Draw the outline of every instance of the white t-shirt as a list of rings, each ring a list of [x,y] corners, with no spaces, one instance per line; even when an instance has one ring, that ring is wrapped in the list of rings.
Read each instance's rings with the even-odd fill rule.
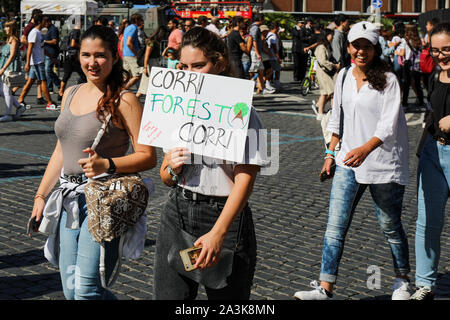
[[[342,89],[342,80],[345,69],[340,71],[336,81],[333,105],[331,115],[328,123],[327,130],[333,133],[339,134],[341,96],[344,114],[343,137],[340,150],[336,158],[336,165],[352,169],[355,173],[356,182],[363,184],[377,184],[394,182],[403,185],[407,185],[409,176],[408,159],[409,150],[406,120],[401,104],[401,92],[396,76],[390,72],[386,73],[387,83],[384,91],[380,92],[371,87],[368,83],[363,85],[358,93],[356,79],[353,75],[353,66],[348,71]],[[383,143],[369,154],[363,163],[358,167],[353,168],[344,165],[343,162],[348,152],[365,144],[373,137],[379,138]]]
[[[234,185],[234,169],[237,164],[251,164],[263,167],[267,166],[271,163],[267,159],[267,145],[266,136],[262,135],[258,135],[258,130],[263,128],[262,122],[252,106],[248,129],[256,130],[257,146],[249,146],[249,138],[246,142],[244,158],[241,163],[235,163],[203,156],[191,155],[191,162],[197,162],[197,159],[201,159],[202,164],[185,164],[178,184],[181,187],[204,195],[213,196],[225,197],[229,195]],[[162,150],[166,153],[170,150],[164,149]],[[250,138],[251,133],[247,133]]]
[[[218,35],[219,36],[221,36],[221,33],[219,29],[213,24],[209,24],[204,28]]]
[[[32,65],[36,65],[44,62],[45,55],[44,52],[44,38],[41,32],[41,31],[36,28],[33,28],[29,34],[27,39],[29,43],[34,43],[34,46],[32,51],[30,64]]]
[[[271,58],[271,60],[276,60],[276,53],[280,52],[279,51],[279,42],[278,37],[275,33],[271,32],[270,31],[267,35],[266,41],[269,48],[272,51],[273,55]]]
[[[398,52],[400,49],[404,49],[405,51],[405,56],[404,54],[405,60],[409,60],[410,59],[412,54],[412,50],[411,50],[409,45],[407,43],[405,39],[401,39],[401,42],[397,49]]]

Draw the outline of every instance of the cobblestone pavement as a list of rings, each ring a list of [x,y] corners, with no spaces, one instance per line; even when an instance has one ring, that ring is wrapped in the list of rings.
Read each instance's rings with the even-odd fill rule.
[[[276,299],[291,300],[295,291],[308,289],[310,281],[318,278],[320,268],[322,241],[326,225],[330,186],[330,182],[319,182],[318,173],[322,165],[324,147],[320,125],[316,120],[310,107],[312,99],[318,99],[317,90],[305,97],[299,94],[298,85],[290,81],[291,72],[284,72],[282,80],[285,87],[281,94],[255,96],[254,103],[266,128],[279,130],[279,141],[271,147],[272,152],[279,148],[279,169],[276,175],[260,175],[257,179],[250,202],[253,211],[258,243],[258,259],[251,298],[255,300]],[[56,141],[53,126],[58,115],[58,111],[46,111],[43,106],[34,105],[19,121],[0,124],[0,217],[0,299],[64,299],[58,269],[45,260],[42,249],[46,239],[44,235],[38,233],[30,239],[25,233],[25,226],[32,210],[33,198]],[[368,191],[359,204],[347,237],[335,293],[336,299],[389,299],[394,275],[389,247],[378,226]],[[152,299],[152,280],[156,233],[162,208],[167,198],[168,188],[161,183],[158,175],[163,153],[158,149],[158,167],[143,174],[153,179],[157,188],[148,205],[148,230],[145,251],[139,259],[124,262],[121,275],[111,291],[120,299]],[[415,193],[417,160],[414,150],[421,133],[421,113],[407,113],[410,147],[410,182],[406,189],[403,207],[403,224],[409,240],[412,274],[413,280],[415,267],[414,238],[417,211]],[[442,254],[440,262],[437,299],[450,299],[450,222],[447,208],[446,224],[442,234]],[[380,288],[370,289],[367,285],[370,265],[380,269],[381,284]],[[200,289],[198,299],[206,299],[204,290]],[[36,96],[30,95],[27,102],[34,102]]]

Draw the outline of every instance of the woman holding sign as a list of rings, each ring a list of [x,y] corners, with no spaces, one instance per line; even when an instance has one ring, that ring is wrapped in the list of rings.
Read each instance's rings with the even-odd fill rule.
[[[142,107],[135,95],[123,89],[129,75],[123,68],[117,49],[118,38],[112,29],[104,26],[93,26],[84,32],[81,39],[80,58],[81,67],[87,79],[87,83],[68,88],[63,95],[61,113],[55,123],[55,132],[58,140],[34,199],[34,205],[31,218],[38,222],[33,226],[34,232],[40,222],[39,231],[47,233],[55,239],[53,248],[46,246],[46,259],[59,266],[63,289],[66,299],[73,300],[115,299],[113,295],[102,286],[99,269],[100,259],[100,244],[94,240],[88,228],[87,209],[84,187],[87,179],[106,173],[134,173],[150,169],[156,165],[156,154],[153,147],[138,144],[137,140],[142,113]],[[115,238],[111,241],[105,243],[106,277],[110,276],[118,258],[119,238]],[[106,130],[95,151],[90,149],[108,113],[112,119],[107,123]],[[134,152],[127,154],[130,139],[133,146]],[[59,179],[60,186],[50,195]]]
[[[256,176],[261,166],[266,164],[260,153],[262,141],[249,148],[249,140],[246,142],[245,163],[225,163],[221,160],[198,156],[192,157],[187,148],[177,147],[166,151],[160,172],[163,183],[173,188],[169,191],[169,198],[162,215],[156,246],[154,280],[154,299],[195,299],[199,284],[204,285],[209,299],[249,299],[256,262],[256,241],[252,215],[248,202]],[[186,33],[182,41],[180,61],[183,70],[231,77],[231,66],[226,45],[219,37],[204,28],[196,27]],[[201,253],[193,266],[182,266],[179,251],[193,246],[201,247]],[[249,129],[262,129],[262,123],[252,107],[249,125]],[[183,268],[194,268],[188,272]]]

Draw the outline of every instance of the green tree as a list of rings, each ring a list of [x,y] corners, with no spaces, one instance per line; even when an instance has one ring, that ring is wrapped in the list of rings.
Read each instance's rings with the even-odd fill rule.
[[[280,38],[283,40],[290,40],[292,39],[291,32],[292,28],[296,25],[296,21],[295,19],[291,14],[285,13],[273,12],[275,13],[264,13],[264,24],[268,24],[267,25],[271,22],[277,22],[280,26],[281,27],[285,29],[285,32],[281,33],[280,34]]]

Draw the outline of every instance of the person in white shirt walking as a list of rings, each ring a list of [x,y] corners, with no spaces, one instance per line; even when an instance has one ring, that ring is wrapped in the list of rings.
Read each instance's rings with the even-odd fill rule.
[[[409,280],[407,275],[410,271],[408,242],[401,221],[401,215],[403,196],[408,180],[408,144],[406,120],[400,104],[401,95],[399,85],[395,75],[390,72],[387,64],[380,59],[381,49],[378,43],[378,33],[375,26],[371,23],[363,21],[354,25],[348,35],[349,44],[348,51],[356,65],[341,70],[336,81],[335,95],[332,112],[327,129],[333,134],[322,170],[331,176],[331,167],[336,165],[330,197],[328,222],[323,245],[320,279],[320,284],[316,281],[311,282],[312,291],[300,291],[295,293],[294,297],[301,300],[326,300],[332,298],[332,290],[338,274],[338,269],[344,246],[345,237],[350,225],[355,209],[365,190],[369,188],[373,201],[379,224],[390,246],[396,277],[393,288],[392,300],[406,300],[410,297]],[[341,138],[341,147],[337,157],[334,150]],[[343,131],[340,127],[341,113],[343,117]]]
[[[25,72],[29,72],[27,81],[18,100],[22,107],[25,106],[24,100],[36,79],[38,85],[41,89],[44,97],[47,102],[46,109],[49,110],[55,110],[57,109],[56,105],[52,102],[47,85],[45,70],[45,61],[44,38],[41,32],[43,18],[42,14],[37,14],[34,18],[35,27],[31,31],[28,36],[28,45],[26,63],[24,70]]]
[[[219,17],[214,17],[211,19],[211,23],[205,27],[208,30],[214,33],[220,37],[221,37],[220,30],[218,29],[220,22],[220,21]]]

